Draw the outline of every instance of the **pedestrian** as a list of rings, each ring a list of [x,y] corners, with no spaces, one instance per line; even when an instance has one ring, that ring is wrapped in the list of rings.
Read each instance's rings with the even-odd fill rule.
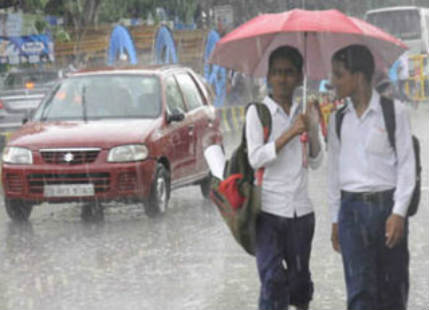
[[[248,147],[249,162],[254,169],[264,168],[262,179],[261,212],[257,219],[255,256],[261,285],[260,289],[259,306],[260,310],[287,309],[289,305],[294,305],[299,309],[307,309],[313,294],[313,285],[309,265],[315,222],[313,207],[308,195],[308,169],[303,166],[303,153],[299,135],[307,131],[309,136],[309,163],[312,168],[316,168],[320,165],[323,155],[319,138],[319,116],[313,103],[309,105],[306,115],[302,113],[302,105],[293,99],[295,89],[303,82],[303,58],[297,49],[287,46],[281,46],[270,54],[267,78],[271,93],[262,100],[270,112],[272,121],[271,134],[265,144],[262,124],[258,116],[255,106],[250,107],[246,115],[246,136]]]
[[[396,150],[391,147],[389,141],[380,101],[381,97],[371,86],[374,69],[374,58],[368,48],[362,45],[350,45],[335,52],[332,58],[332,83],[339,98],[350,98],[344,109],[337,112],[344,115],[340,131],[336,125],[337,117],[331,117],[329,128],[328,149],[328,179],[329,203],[332,214],[332,229],[331,240],[334,249],[342,254],[347,294],[347,308],[355,310],[364,309],[406,309],[409,287],[408,223],[406,213],[412,195],[415,181],[415,159],[413,151],[409,118],[404,105],[394,101],[396,128],[395,132]]]
[[[408,82],[409,76],[409,68],[408,64],[409,60],[409,56],[406,50],[395,62],[391,67],[389,71],[389,77],[394,85],[395,87],[396,94],[399,100],[403,102],[411,102],[411,100],[406,93],[405,90],[406,83]]]

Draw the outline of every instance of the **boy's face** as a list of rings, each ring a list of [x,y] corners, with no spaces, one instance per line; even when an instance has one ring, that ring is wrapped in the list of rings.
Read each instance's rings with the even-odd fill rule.
[[[292,63],[289,59],[285,58],[275,58],[269,70],[268,77],[268,81],[272,88],[272,94],[274,98],[282,100],[290,99],[296,87],[299,86],[302,80],[302,75]]]
[[[356,86],[358,82],[358,73],[352,73],[346,69],[344,63],[340,61],[332,60],[332,69],[331,84],[334,88],[336,92],[337,97],[341,99],[352,95],[355,90]]]

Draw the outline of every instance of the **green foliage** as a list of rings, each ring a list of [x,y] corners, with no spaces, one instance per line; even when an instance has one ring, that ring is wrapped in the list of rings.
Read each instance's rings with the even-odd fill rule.
[[[18,6],[26,12],[36,13],[41,12],[51,15],[63,16],[67,13],[77,21],[81,21],[89,2],[101,1],[99,6],[96,11],[96,18],[89,22],[99,21],[97,23],[113,23],[117,22],[122,18],[147,18],[150,11],[156,19],[155,10],[158,7],[164,7],[171,18],[178,16],[180,20],[186,23],[192,23],[198,4],[208,13],[209,9],[217,5],[231,4],[234,8],[235,16],[238,22],[243,22],[253,17],[259,13],[270,12],[295,8],[318,9],[327,9],[336,8],[347,14],[362,17],[367,10],[389,6],[395,6],[414,5],[427,7],[429,0],[119,0],[10,0],[0,0],[0,2],[13,3],[18,3]]]
[[[103,0],[100,6],[99,12],[98,19],[100,23],[111,23],[118,22],[122,18],[146,18],[149,12],[154,11],[155,6],[158,1],[150,0],[129,0],[125,1],[109,0]]]
[[[71,38],[68,32],[63,29],[65,28],[60,27],[56,27],[53,33],[53,37],[54,37],[56,42],[67,42],[71,41]]]
[[[48,1],[49,0],[26,0],[24,1],[18,1],[16,2],[20,3],[21,8],[26,12],[33,12],[31,13],[39,12],[43,12],[43,10]]]
[[[35,21],[34,25],[38,33],[40,34],[44,33],[47,27],[48,27],[48,23],[42,18],[44,17],[38,16],[37,17]]]
[[[122,18],[141,18],[146,19],[149,13],[151,13],[156,23],[158,18],[156,16],[155,11],[157,7],[161,7],[165,9],[172,20],[177,15],[181,21],[188,23],[192,22],[194,14],[199,0],[128,0],[124,1],[110,0],[103,0],[100,7],[98,18],[100,23],[111,23],[119,21]]]

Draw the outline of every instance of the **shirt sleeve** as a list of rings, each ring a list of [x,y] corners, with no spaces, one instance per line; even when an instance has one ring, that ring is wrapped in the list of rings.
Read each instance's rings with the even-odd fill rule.
[[[262,124],[255,106],[253,105],[248,108],[246,116],[246,126],[245,130],[248,152],[248,156],[249,162],[253,169],[258,169],[264,167],[276,158],[277,156],[275,148],[275,142],[273,141],[264,144],[264,133]]]
[[[333,223],[338,223],[338,215],[340,207],[340,194],[339,169],[339,162],[340,142],[335,129],[335,117],[336,113],[332,113],[330,117],[328,129],[328,203],[330,211],[331,217]]]
[[[416,176],[415,165],[415,158],[412,139],[411,127],[409,117],[406,108],[402,104],[398,104],[395,101],[395,114],[396,120],[395,141],[397,160],[397,174],[396,187],[394,195],[394,200],[393,213],[400,215],[404,217],[406,216],[409,205],[415,185]]]

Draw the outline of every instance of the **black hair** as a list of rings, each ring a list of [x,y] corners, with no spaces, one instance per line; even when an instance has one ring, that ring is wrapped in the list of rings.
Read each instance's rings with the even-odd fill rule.
[[[269,57],[269,70],[270,70],[274,61],[275,60],[280,58],[284,59],[285,58],[289,60],[296,68],[298,72],[302,72],[303,64],[303,58],[299,50],[294,47],[290,46],[282,46],[272,51]]]
[[[369,49],[365,45],[350,45],[337,51],[332,57],[332,61],[337,61],[343,63],[345,68],[352,73],[360,72],[363,73],[368,83],[371,83],[375,68],[374,59],[372,54]]]

